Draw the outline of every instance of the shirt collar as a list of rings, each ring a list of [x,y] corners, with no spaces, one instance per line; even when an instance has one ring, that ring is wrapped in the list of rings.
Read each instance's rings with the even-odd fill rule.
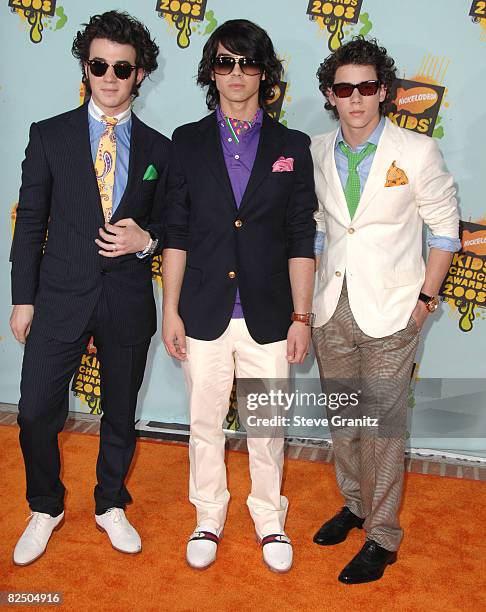
[[[381,117],[380,121],[374,130],[368,138],[367,141],[358,147],[356,148],[363,148],[368,142],[377,146],[379,142],[380,138],[385,126],[385,117]],[[344,139],[342,131],[342,127],[340,125],[336,141],[336,148],[338,147],[340,142],[346,143]]]
[[[252,128],[256,125],[261,125],[263,120],[263,111],[260,107],[257,111],[256,115],[252,119]],[[218,105],[216,110],[218,122],[225,122],[225,116],[221,109],[222,108]]]
[[[95,103],[91,97],[88,104],[88,111],[90,116],[97,121],[101,123],[102,121],[101,116],[106,115]],[[132,111],[130,105],[126,110],[119,114],[114,116],[118,121],[117,125],[121,125],[129,121],[131,117]]]

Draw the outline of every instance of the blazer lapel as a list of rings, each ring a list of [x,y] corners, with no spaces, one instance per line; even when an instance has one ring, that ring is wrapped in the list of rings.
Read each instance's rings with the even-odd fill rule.
[[[217,181],[223,189],[223,192],[231,205],[236,209],[236,204],[231,184],[224,159],[221,143],[220,133],[216,118],[216,113],[213,112],[199,123],[199,140],[198,145],[201,155],[201,159],[208,167]]]
[[[400,150],[400,145],[393,132],[393,126],[387,118],[385,123],[385,127],[380,139],[364,189],[361,196],[360,201],[353,220],[353,223],[359,218],[374,199],[375,194],[385,186],[387,171],[393,160],[399,158]]]
[[[143,125],[136,115],[132,112],[132,125],[130,139],[130,148],[128,174],[128,181],[120,202],[113,215],[112,220],[112,224],[119,220],[125,218],[125,212],[129,207],[130,200],[129,196],[132,190],[138,186],[140,186],[142,181],[147,159],[147,142],[143,137]]]
[[[272,170],[272,165],[278,158],[281,153],[281,146],[283,137],[282,130],[279,125],[264,112],[257,152],[255,160],[249,180],[240,205],[240,211],[246,206],[255,191]]]
[[[350,225],[351,219],[340,177],[337,170],[335,156],[335,145],[339,130],[336,130],[334,137],[327,144],[320,153],[322,157],[320,166],[323,168],[324,179],[327,183],[334,197],[338,210],[341,214],[342,219],[346,225]],[[326,201],[326,206],[329,206]]]
[[[80,182],[85,185],[88,191],[88,199],[93,208],[93,212],[99,217],[100,225],[104,224],[104,219],[100,196],[92,157],[89,133],[88,112],[88,104],[86,103],[71,114],[68,121],[69,125],[66,125],[69,131],[69,137],[68,142],[75,142],[77,146],[72,147],[70,151],[74,166],[79,174]]]

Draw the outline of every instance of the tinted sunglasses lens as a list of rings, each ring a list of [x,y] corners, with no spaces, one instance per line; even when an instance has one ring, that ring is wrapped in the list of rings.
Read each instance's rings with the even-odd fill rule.
[[[213,62],[213,68],[215,73],[222,75],[227,75],[231,73],[233,69],[235,64],[235,59],[228,57],[217,57]]]
[[[378,90],[379,86],[379,82],[371,82],[367,83],[362,83],[357,86],[359,93],[363,96],[371,96],[376,94]]]
[[[103,76],[106,72],[108,68],[108,64],[104,62],[98,61],[90,61],[89,64],[91,72],[94,76],[99,77]]]
[[[118,79],[125,80],[129,78],[131,74],[132,70],[132,68],[130,64],[115,64],[114,66],[114,70],[115,74]]]
[[[339,98],[346,98],[351,96],[353,92],[354,89],[352,85],[347,84],[343,83],[344,84],[335,84],[331,87],[335,95]]]
[[[255,76],[262,73],[262,64],[254,60],[240,60],[240,66],[244,74],[251,76]]]

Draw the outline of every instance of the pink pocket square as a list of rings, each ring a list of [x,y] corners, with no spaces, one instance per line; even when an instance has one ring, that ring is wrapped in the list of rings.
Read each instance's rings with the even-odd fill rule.
[[[272,167],[272,172],[292,172],[293,170],[294,158],[288,157],[290,158],[286,158],[281,155],[274,163]]]

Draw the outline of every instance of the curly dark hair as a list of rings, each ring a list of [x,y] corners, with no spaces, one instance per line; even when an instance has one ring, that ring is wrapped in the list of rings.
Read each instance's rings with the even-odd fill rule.
[[[261,79],[259,91],[259,103],[262,108],[267,108],[270,100],[274,94],[274,87],[282,80],[283,66],[280,60],[278,59],[271,40],[266,31],[256,24],[250,21],[241,19],[227,21],[217,28],[204,45],[202,58],[199,64],[197,82],[202,87],[207,87],[206,102],[209,110],[214,110],[219,102],[219,94],[215,82],[212,78],[213,70],[213,61],[216,56],[218,47],[220,43],[229,51],[234,54],[249,57],[262,63],[265,75],[265,80]]]
[[[327,57],[320,65],[316,75],[319,81],[319,88],[326,99],[325,108],[333,113],[334,117],[338,120],[339,116],[337,109],[330,104],[327,95],[328,89],[332,87],[337,69],[342,66],[352,64],[373,66],[376,71],[378,80],[385,86],[386,92],[385,100],[380,105],[380,115],[386,115],[389,110],[391,98],[391,86],[396,77],[396,69],[394,60],[387,55],[387,51],[384,47],[380,47],[375,39],[366,39],[362,36],[356,36]]]
[[[121,44],[130,44],[135,48],[137,68],[142,68],[144,72],[144,78],[156,70],[158,66],[157,59],[159,48],[151,37],[149,31],[142,23],[125,12],[112,10],[99,15],[92,16],[83,31],[78,31],[73,41],[72,50],[73,56],[79,60],[83,75],[83,82],[89,96],[91,92],[88,78],[85,72],[85,64],[89,59],[91,42],[96,38],[109,40]],[[132,94],[138,97],[140,85],[135,82]]]

